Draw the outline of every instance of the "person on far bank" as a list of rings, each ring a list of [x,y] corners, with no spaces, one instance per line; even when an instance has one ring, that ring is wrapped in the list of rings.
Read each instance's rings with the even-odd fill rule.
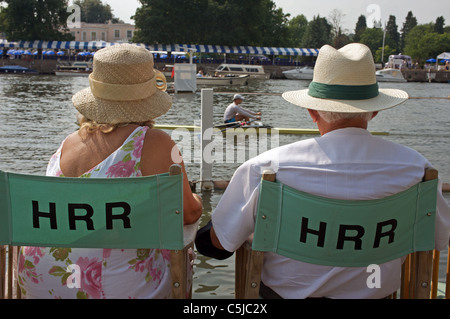
[[[50,160],[47,169],[47,176],[79,178],[136,178],[167,173],[173,164],[181,164],[183,171],[183,203],[185,224],[194,224],[202,215],[202,202],[200,197],[191,192],[184,165],[180,157],[174,160],[172,155],[176,149],[176,145],[169,135],[162,131],[153,128],[155,119],[169,111],[172,105],[172,99],[157,82],[158,74],[154,69],[153,54],[144,48],[129,44],[119,44],[100,50],[95,54],[93,72],[89,78],[90,87],[80,91],[73,96],[72,101],[79,114],[80,129],[67,137]],[[23,299],[167,299],[171,296],[170,251],[155,249],[98,249],[22,247],[19,258],[18,275]],[[65,272],[70,264],[75,264],[80,267],[81,282],[78,288],[69,288],[65,280],[69,274]],[[188,271],[192,272],[192,266]]]
[[[327,45],[321,48],[315,69],[314,78],[309,89],[284,93],[283,98],[293,104],[307,109],[313,122],[318,126],[321,137],[304,140],[268,151],[248,161],[238,168],[212,215],[212,220],[197,233],[196,246],[199,253],[217,259],[227,259],[254,233],[256,209],[262,173],[267,169],[275,170],[278,182],[300,191],[323,197],[347,200],[368,200],[384,198],[405,191],[423,180],[425,169],[433,166],[426,158],[415,150],[370,134],[368,124],[379,112],[401,104],[409,98],[406,92],[394,89],[380,89],[376,80],[374,60],[369,48],[365,45],[354,43],[337,50]],[[355,268],[335,267],[310,264],[283,257],[274,253],[265,253],[259,296],[268,299],[282,298],[287,299],[322,298],[339,299],[383,299],[397,291],[401,284],[402,257],[380,265],[380,289],[372,289],[367,286],[368,273],[366,267]],[[450,208],[441,191],[443,184],[439,180],[435,238],[435,249],[440,250],[447,249],[450,235]]]
[[[241,106],[244,100],[244,98],[242,95],[236,94],[233,99],[233,103],[228,106],[224,114],[224,122],[225,124],[238,122],[243,121],[247,122],[251,119],[256,120],[260,120],[262,113],[260,112],[256,112],[246,109]]]

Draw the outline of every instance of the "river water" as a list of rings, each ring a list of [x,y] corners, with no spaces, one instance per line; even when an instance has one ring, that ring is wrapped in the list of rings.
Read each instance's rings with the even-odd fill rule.
[[[49,159],[66,136],[76,130],[76,110],[72,107],[71,98],[73,94],[89,85],[87,78],[44,76],[27,76],[1,75],[0,80],[0,170],[21,173],[43,175]],[[450,100],[445,98],[450,97],[450,84],[426,83],[380,83],[381,87],[399,88],[408,92],[412,98],[399,107],[382,112],[370,123],[369,130],[389,133],[385,138],[413,148],[425,155],[439,171],[440,176],[444,182],[450,183]],[[214,88],[214,118],[216,123],[220,123],[224,110],[231,101],[233,93],[247,93],[244,107],[263,112],[263,122],[274,127],[316,129],[306,111],[283,100],[280,94],[286,91],[308,88],[309,83],[305,81],[277,80],[251,81],[247,87],[230,87]],[[217,261],[198,255],[195,264],[194,287],[193,298],[234,298],[234,258],[224,261]],[[157,120],[157,124],[169,124],[192,125],[199,124],[201,114],[201,94],[182,93],[173,95],[174,103],[172,109],[164,116]],[[234,162],[224,161],[214,164],[213,173],[213,180],[229,180],[237,167],[243,162],[237,158]],[[204,208],[201,224],[206,223],[224,191],[217,190],[212,192],[202,192]],[[194,154],[185,163],[190,180],[197,181],[200,177],[200,163]],[[311,137],[307,135],[284,135],[268,146],[283,145]],[[192,133],[192,146],[195,147],[199,139],[198,133]],[[450,204],[450,195],[446,193],[446,197]]]

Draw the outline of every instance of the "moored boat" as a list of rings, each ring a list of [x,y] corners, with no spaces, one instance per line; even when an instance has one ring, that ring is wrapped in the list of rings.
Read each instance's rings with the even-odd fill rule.
[[[10,74],[25,75],[38,74],[40,73],[36,70],[30,69],[22,66],[14,65],[8,65],[6,66],[0,67],[0,74]]]
[[[265,72],[264,67],[260,65],[256,65],[234,64],[230,64],[224,63],[219,66],[215,71],[216,74],[221,75],[248,75],[252,78],[259,79],[270,79],[270,74]]]
[[[59,65],[57,66],[57,70],[55,70],[55,74],[58,76],[89,76],[89,75],[92,71],[92,62],[74,62],[73,64],[65,65]]]
[[[294,80],[312,80],[314,75],[314,68],[310,67],[301,67],[303,68],[298,68],[286,71],[283,72],[283,74],[287,79]]]
[[[221,76],[213,77],[205,76],[201,77],[197,77],[197,84],[199,85],[214,86],[243,86],[248,84],[249,75],[242,75],[238,76],[232,75],[228,75],[226,76]]]
[[[391,68],[386,68],[388,69],[384,69],[377,71],[376,72],[376,77],[378,82],[407,82],[402,73],[400,70]]]

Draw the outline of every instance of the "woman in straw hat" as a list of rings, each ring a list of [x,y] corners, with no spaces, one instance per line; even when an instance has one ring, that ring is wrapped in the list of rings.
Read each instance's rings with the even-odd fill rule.
[[[161,131],[152,129],[154,119],[164,114],[171,108],[172,102],[171,97],[160,89],[157,84],[158,73],[154,70],[153,55],[146,49],[132,45],[125,44],[109,47],[98,51],[94,58],[94,69],[89,79],[90,87],[75,94],[73,98],[73,104],[80,114],[80,130],[67,137],[56,154],[52,157],[47,169],[47,175],[54,176],[93,178],[111,178],[149,176],[168,172],[173,162],[172,158],[173,150],[179,156],[175,144],[167,134]],[[68,249],[23,247],[20,258],[19,273],[22,292],[25,298],[88,298],[92,299],[123,298],[171,298],[170,271],[170,255],[163,251],[157,250]],[[198,220],[202,212],[201,198],[191,192],[183,165],[184,178],[184,212],[185,224],[191,224]],[[66,268],[71,264],[77,264],[81,269],[81,287],[77,289],[70,289],[65,285]]]
[[[422,180],[425,168],[432,166],[427,159],[414,150],[371,135],[367,130],[368,122],[381,111],[403,103],[409,97],[405,91],[390,89],[380,89],[376,80],[374,60],[370,51],[365,45],[354,43],[337,50],[327,45],[321,48],[315,69],[314,79],[309,89],[284,93],[284,99],[309,111],[312,119],[317,125],[322,137],[304,140],[269,151],[243,164],[235,173],[231,182],[212,215],[212,221],[197,233],[196,246],[200,253],[219,259],[227,258],[242,245],[253,232],[255,225],[254,214],[256,209],[259,185],[263,171],[270,168],[276,172],[278,181],[295,189],[318,196],[338,199],[361,200],[382,198],[407,190]],[[327,298],[384,298],[400,288],[400,272],[402,260],[398,259],[381,265],[380,277],[381,289],[372,289],[366,284],[370,275],[365,268],[345,268],[315,265],[293,260],[268,252],[264,259],[260,295],[265,298],[306,298],[310,297]],[[450,232],[450,206],[439,192],[436,225],[436,249],[441,250],[448,248]]]

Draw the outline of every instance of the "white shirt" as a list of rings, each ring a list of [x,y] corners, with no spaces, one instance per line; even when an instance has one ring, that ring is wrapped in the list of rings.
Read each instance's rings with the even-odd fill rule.
[[[227,121],[233,119],[236,115],[240,114],[247,117],[254,119],[256,119],[256,112],[251,111],[244,108],[234,102],[228,106],[224,114],[224,121]]]
[[[255,221],[255,214],[262,171],[271,168],[277,172],[277,180],[284,184],[304,192],[331,198],[353,200],[367,200],[381,198],[395,194],[410,188],[422,180],[425,168],[432,166],[427,159],[414,150],[373,136],[366,130],[355,128],[347,128],[328,133],[322,137],[302,141],[271,150],[243,164],[235,173],[227,190],[219,202],[212,216],[212,220],[216,234],[224,248],[229,251],[236,251],[254,231]],[[369,289],[366,282],[370,275],[365,268],[344,268],[314,265],[297,261],[271,253],[266,253],[262,275],[263,282],[284,298],[288,299],[302,299],[308,297],[321,297],[347,299],[364,298],[383,298],[398,290],[400,286],[400,276],[402,260],[398,259],[381,265],[381,288]],[[438,212],[436,220],[436,249],[441,250],[448,248],[450,232],[450,208],[442,194],[438,194]]]

